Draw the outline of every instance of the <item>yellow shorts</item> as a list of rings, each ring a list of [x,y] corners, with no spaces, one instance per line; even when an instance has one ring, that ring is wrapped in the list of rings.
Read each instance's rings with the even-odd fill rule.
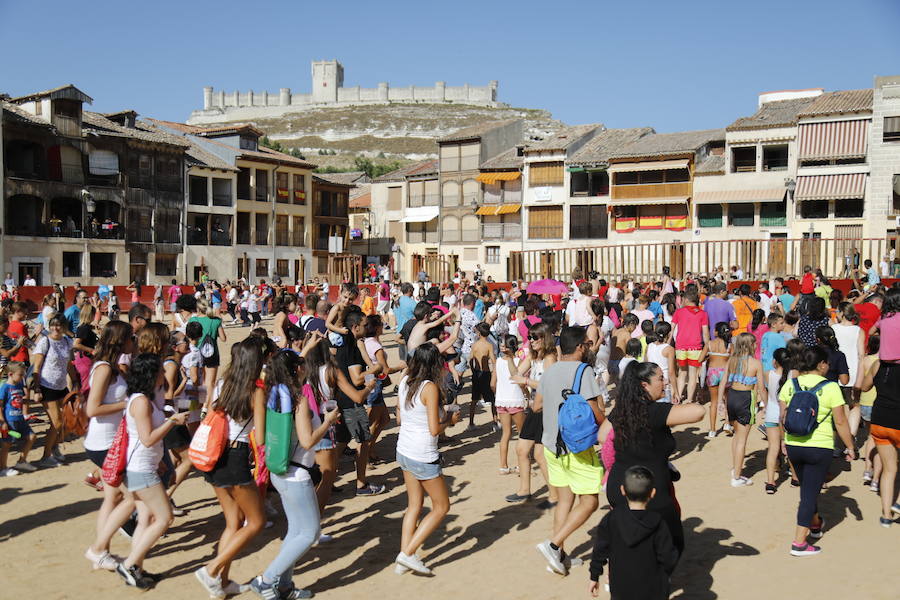
[[[569,487],[574,494],[579,495],[600,494],[604,470],[597,452],[593,447],[576,454],[566,454],[556,457],[555,453],[545,447],[543,451],[547,462],[548,470],[549,484],[556,487]]]
[[[697,367],[701,367],[700,358],[703,351],[699,349],[695,350],[682,349],[680,350],[676,350],[676,362],[679,367],[692,366]]]

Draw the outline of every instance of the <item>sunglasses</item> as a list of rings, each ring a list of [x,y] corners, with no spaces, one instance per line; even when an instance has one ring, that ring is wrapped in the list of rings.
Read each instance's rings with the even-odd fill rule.
[[[528,338],[529,340],[534,341],[538,341],[542,339],[540,336],[534,335],[529,335]]]

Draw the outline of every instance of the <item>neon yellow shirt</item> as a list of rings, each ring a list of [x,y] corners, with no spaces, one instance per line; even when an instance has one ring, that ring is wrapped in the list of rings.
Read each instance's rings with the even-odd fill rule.
[[[833,411],[845,404],[841,390],[837,383],[831,382],[820,389],[817,393],[819,401],[818,421],[820,421],[819,426],[808,436],[797,436],[785,432],[785,444],[804,447],[834,449]],[[809,390],[825,378],[816,374],[799,375],[799,382],[802,389]],[[794,393],[793,381],[789,378],[779,392],[779,400],[789,406]]]
[[[860,399],[860,406],[873,406],[875,400],[877,395],[876,387],[874,385],[868,392],[861,392]],[[871,367],[875,360],[878,360],[878,355],[876,354],[864,357],[863,364],[864,372],[868,371]]]

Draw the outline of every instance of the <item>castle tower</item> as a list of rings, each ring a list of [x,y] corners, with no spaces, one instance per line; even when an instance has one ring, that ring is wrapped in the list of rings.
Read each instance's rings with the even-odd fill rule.
[[[338,88],[343,87],[344,76],[343,73],[343,66],[336,60],[328,61],[312,61],[312,95],[314,103],[332,103],[337,102],[338,96]]]

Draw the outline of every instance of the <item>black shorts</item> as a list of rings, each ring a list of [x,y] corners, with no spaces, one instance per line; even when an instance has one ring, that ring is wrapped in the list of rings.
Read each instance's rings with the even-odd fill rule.
[[[42,396],[42,402],[56,401],[60,401],[64,399],[68,393],[69,393],[67,389],[58,390],[51,388],[46,387],[42,385],[40,389]]]
[[[190,444],[192,437],[188,428],[184,425],[178,425],[167,432],[163,440],[165,450],[179,450],[188,447]]]
[[[85,449],[86,453],[88,457],[97,467],[102,468],[107,454],[109,450],[96,451],[98,450],[91,450]]]
[[[369,428],[369,421],[365,406],[355,404],[351,407],[347,408],[341,408],[341,419],[335,427],[336,442],[341,443],[349,443],[350,439],[355,439],[359,443],[367,441],[371,439],[371,434]]]
[[[254,481],[250,468],[250,445],[245,442],[237,442],[226,448],[213,470],[203,474],[206,481],[215,487],[228,487],[252,485]]]
[[[491,378],[492,372],[474,369],[472,371],[472,387],[471,398],[472,402],[478,402],[480,399],[492,404],[496,401],[494,392],[491,388]]]
[[[542,413],[534,412],[529,410],[522,427],[519,437],[521,439],[533,441],[540,444],[543,433],[543,426]]]
[[[220,355],[218,349],[213,355],[209,357],[203,357],[201,354],[201,366],[205,368],[218,368],[220,365]]]
[[[751,421],[752,391],[748,390],[736,390],[729,388],[727,392],[726,401],[727,417],[729,422],[735,421],[743,425],[749,425]]]

